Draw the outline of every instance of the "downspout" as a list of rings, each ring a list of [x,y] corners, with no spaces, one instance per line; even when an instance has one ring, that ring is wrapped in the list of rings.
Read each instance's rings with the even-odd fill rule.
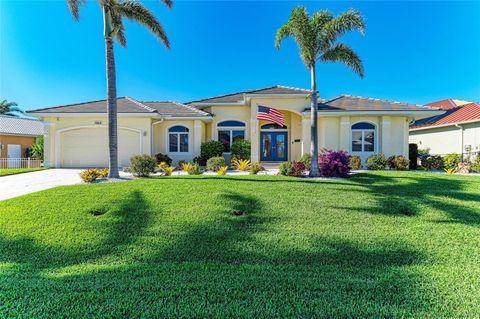
[[[461,145],[460,143],[461,151],[461,161],[465,160],[464,159],[463,153],[464,147],[464,131],[463,126],[459,125],[460,124],[455,124],[455,127],[460,128],[461,132]]]
[[[153,122],[151,125],[150,143],[151,145],[151,153],[153,153],[154,149],[153,141],[154,139],[154,125],[160,124],[165,121],[164,120],[163,116],[161,116],[159,121]]]

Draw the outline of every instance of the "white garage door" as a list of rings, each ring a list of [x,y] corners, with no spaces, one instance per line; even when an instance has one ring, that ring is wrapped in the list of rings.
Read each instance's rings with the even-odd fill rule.
[[[107,128],[98,127],[100,128],[81,128],[63,132],[60,136],[60,161],[61,167],[108,167],[108,133]],[[119,147],[118,151],[119,161],[119,166],[124,167],[129,165],[129,160],[133,155],[137,155],[141,153],[140,144],[140,136],[139,132],[118,128],[118,139]]]

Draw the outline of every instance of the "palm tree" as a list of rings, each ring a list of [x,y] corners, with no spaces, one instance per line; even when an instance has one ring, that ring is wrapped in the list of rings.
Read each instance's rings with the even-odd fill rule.
[[[14,116],[18,116],[17,112],[18,113],[22,113],[23,115],[24,111],[23,110],[17,107],[17,103],[15,102],[9,102],[6,100],[2,100],[0,103],[0,114]]]
[[[352,48],[345,44],[337,42],[337,39],[348,31],[357,30],[363,35],[365,27],[364,19],[358,11],[351,9],[335,17],[327,10],[322,10],[317,12],[310,16],[305,7],[295,7],[292,12],[287,23],[277,30],[275,45],[279,50],[282,40],[288,37],[294,38],[300,50],[300,55],[303,62],[310,72],[311,78],[311,140],[310,153],[312,158],[310,176],[318,176],[320,172],[318,166],[318,141],[317,124],[318,94],[316,84],[316,62],[341,62],[363,78],[364,73],[362,61]]]
[[[123,48],[127,46],[123,21],[124,17],[143,25],[147,28],[163,43],[165,47],[169,48],[169,41],[165,32],[162,26],[152,13],[147,8],[137,1],[133,0],[98,0],[103,12],[104,28],[104,35],[106,51],[106,68],[107,90],[108,127],[109,143],[109,177],[114,178],[119,178],[118,164],[117,114],[116,73],[115,69],[114,50],[113,42],[115,38]],[[70,11],[76,21],[79,21],[79,10],[81,5],[85,4],[86,0],[67,0]],[[161,0],[168,8],[172,8],[173,0]]]

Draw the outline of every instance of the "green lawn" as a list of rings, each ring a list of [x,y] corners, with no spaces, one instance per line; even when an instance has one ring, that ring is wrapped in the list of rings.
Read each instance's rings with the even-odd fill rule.
[[[16,168],[0,169],[0,176],[4,176],[18,174],[30,172],[34,171],[43,170],[47,168],[42,167],[40,168]]]
[[[316,182],[310,180],[268,176],[216,177],[201,176],[142,179],[119,183],[66,186],[0,202],[0,317],[106,317],[110,318],[155,317],[322,317],[329,318],[352,317],[480,318],[480,177],[408,172],[361,173],[348,180],[331,180]],[[235,216],[233,211],[245,211],[247,215]]]

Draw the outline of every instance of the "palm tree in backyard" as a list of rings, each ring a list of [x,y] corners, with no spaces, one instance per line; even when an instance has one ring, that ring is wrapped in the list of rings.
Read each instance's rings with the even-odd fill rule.
[[[116,75],[113,42],[115,38],[121,46],[126,47],[127,44],[123,22],[124,18],[128,19],[143,25],[147,28],[163,43],[165,47],[169,48],[169,41],[163,27],[151,12],[139,2],[134,0],[98,0],[103,12],[104,28],[104,34],[106,53],[107,104],[108,118],[109,154],[109,177],[114,178],[119,178],[118,165],[118,149],[117,126],[117,105],[116,82]],[[79,21],[79,10],[81,6],[86,3],[86,0],[67,0],[70,11],[75,20]],[[160,0],[170,9],[173,3],[172,0]]]
[[[24,111],[17,107],[17,103],[15,102],[10,102],[6,100],[2,100],[1,102],[0,100],[0,114],[13,116],[17,116],[18,114],[16,113],[24,113]]]
[[[318,95],[316,83],[316,65],[317,61],[324,62],[341,62],[350,68],[362,78],[364,74],[363,65],[359,56],[346,44],[337,42],[337,39],[348,31],[357,30],[363,34],[365,27],[364,19],[358,11],[351,9],[335,17],[327,10],[323,10],[316,12],[310,17],[305,7],[297,7],[293,9],[288,21],[281,27],[277,31],[275,42],[275,46],[279,49],[283,38],[292,37],[296,41],[300,51],[300,55],[303,62],[310,72],[311,78],[311,140],[310,153],[312,157],[310,176],[318,176],[320,173],[318,166],[318,142],[317,123]]]

